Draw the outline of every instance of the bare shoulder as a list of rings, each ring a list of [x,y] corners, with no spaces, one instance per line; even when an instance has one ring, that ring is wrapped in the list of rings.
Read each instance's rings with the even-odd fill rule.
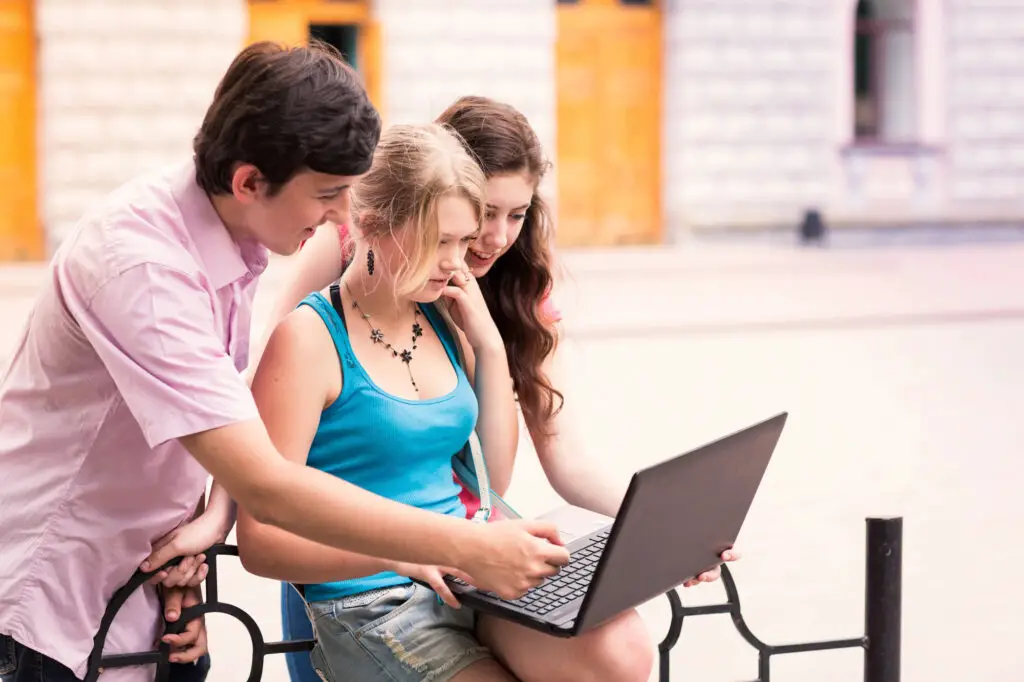
[[[300,306],[288,314],[275,328],[271,335],[259,364],[254,382],[254,390],[261,377],[273,383],[293,386],[300,383],[308,386],[311,382],[323,387],[326,393],[335,397],[340,390],[341,369],[330,332],[317,312],[308,306]]]
[[[324,322],[318,313],[308,305],[302,305],[293,310],[281,320],[272,333],[271,340],[290,348],[295,348],[301,351],[312,351],[318,348],[333,348],[333,342],[329,332]]]

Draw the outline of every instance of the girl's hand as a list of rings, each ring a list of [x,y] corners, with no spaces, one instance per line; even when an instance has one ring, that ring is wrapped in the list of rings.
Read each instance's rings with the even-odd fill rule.
[[[455,324],[463,331],[469,344],[476,350],[487,348],[499,348],[503,345],[500,335],[487,307],[476,279],[466,270],[456,272],[448,286],[443,290],[442,295],[449,303],[448,309]]]
[[[702,573],[695,578],[685,582],[683,587],[689,587],[697,585],[701,583],[713,582],[719,579],[721,574],[721,563],[719,565],[709,570]],[[740,558],[740,554],[734,550],[730,549],[725,551],[721,554],[721,559],[725,562],[737,561]]]
[[[159,569],[168,562],[178,557],[184,557],[178,565],[160,571],[150,579],[150,584],[161,584],[166,588],[193,586],[200,585],[207,575],[208,569],[204,552],[212,546],[224,541],[231,528],[225,529],[220,521],[204,513],[192,521],[172,531],[155,543],[151,555],[143,562],[141,569],[146,572]]]
[[[428,585],[434,590],[444,603],[453,608],[457,609],[461,608],[460,603],[443,578],[447,575],[453,575],[467,582],[469,577],[455,569],[415,564],[399,564],[394,571],[399,574]]]

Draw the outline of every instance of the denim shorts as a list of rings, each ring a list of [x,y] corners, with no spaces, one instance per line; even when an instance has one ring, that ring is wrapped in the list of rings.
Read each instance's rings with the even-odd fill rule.
[[[478,641],[475,632],[475,615],[469,608],[454,609],[438,601],[436,592],[413,583],[399,586],[379,589],[334,600],[311,602],[308,607],[318,643],[310,655],[313,666],[325,682],[375,682],[383,679],[395,682],[445,682],[477,661],[492,658],[490,651]]]

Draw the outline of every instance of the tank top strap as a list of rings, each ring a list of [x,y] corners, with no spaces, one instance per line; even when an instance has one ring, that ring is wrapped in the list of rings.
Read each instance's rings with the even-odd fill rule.
[[[450,361],[454,367],[460,370],[462,369],[457,350],[457,343],[452,329],[447,323],[439,310],[436,303],[422,304],[420,307],[437,333],[447,354]]]
[[[316,292],[307,296],[300,304],[312,308],[319,316],[327,328],[335,347],[344,378],[344,387],[343,392],[347,393],[353,387],[353,382],[362,383],[362,374],[358,372],[345,372],[346,368],[352,369],[356,367],[354,354],[349,337],[346,324],[338,306],[338,310],[321,292]]]

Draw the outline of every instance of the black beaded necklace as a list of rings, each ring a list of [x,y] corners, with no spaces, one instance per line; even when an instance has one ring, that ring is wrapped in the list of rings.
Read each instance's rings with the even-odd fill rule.
[[[372,343],[382,345],[391,352],[392,356],[401,360],[406,366],[413,387],[418,394],[419,389],[411,369],[411,363],[413,359],[413,353],[418,347],[417,341],[423,334],[423,329],[419,321],[421,312],[417,306],[414,310],[414,321],[412,327],[412,347],[399,351],[390,342],[386,341],[383,333],[380,329],[373,326],[370,315],[362,310],[347,283],[345,287],[352,299],[352,308],[359,312],[363,320],[365,320],[370,329],[370,339]]]

